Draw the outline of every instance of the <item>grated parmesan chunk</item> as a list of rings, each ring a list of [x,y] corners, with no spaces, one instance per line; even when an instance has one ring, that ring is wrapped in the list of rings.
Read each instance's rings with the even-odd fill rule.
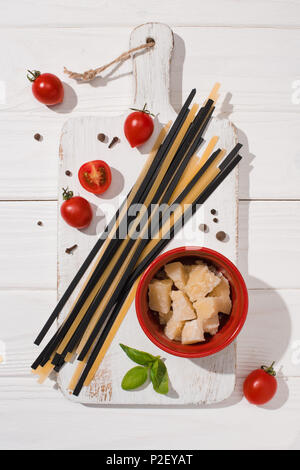
[[[184,324],[185,323],[181,321],[177,321],[172,318],[171,318],[165,327],[164,332],[167,337],[172,340],[179,341],[181,340],[181,334]]]
[[[210,318],[218,314],[219,310],[219,300],[218,298],[210,297],[202,297],[197,300],[197,301],[193,303],[194,308],[196,311],[198,319],[199,317],[201,320],[205,320]]]
[[[219,317],[217,313],[216,315],[208,319],[203,322],[203,328],[205,333],[210,333],[212,336],[216,334],[218,330],[219,324]]]
[[[182,332],[181,338],[182,344],[193,344],[199,342],[204,341],[204,333],[202,324],[202,320],[197,319],[185,322]]]
[[[149,285],[149,306],[151,310],[162,313],[166,314],[170,311],[171,305],[171,299],[170,295],[173,282],[168,279],[163,280],[153,279]]]
[[[220,283],[214,288],[212,292],[209,293],[209,297],[213,298],[217,298],[219,302],[219,312],[229,315],[231,311],[232,307],[232,302],[230,296],[230,286],[228,280],[220,273],[219,275],[220,279]]]
[[[183,290],[187,281],[188,277],[183,265],[181,262],[176,262],[168,264],[167,264],[164,269],[168,277],[173,281],[175,285],[178,289]]]
[[[176,291],[171,291],[172,306],[173,314],[173,318],[178,321],[182,321],[191,320],[196,318],[196,314],[191,303],[186,295],[182,291],[178,290]]]
[[[209,293],[220,283],[221,279],[217,276],[209,269],[207,265],[203,264],[204,265],[198,265],[194,267],[189,274],[188,282],[185,287],[185,291],[193,303],[202,297],[204,297]]]
[[[162,325],[166,325],[171,318],[173,314],[174,313],[170,310],[167,314],[159,312],[158,311],[159,319],[159,323]]]

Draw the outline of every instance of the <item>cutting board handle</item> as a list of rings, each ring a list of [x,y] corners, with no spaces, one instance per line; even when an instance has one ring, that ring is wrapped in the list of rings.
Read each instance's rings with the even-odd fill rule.
[[[174,43],[173,33],[169,26],[161,23],[146,23],[135,28],[132,32],[130,38],[130,48],[133,48],[146,42],[150,38],[155,41],[155,47],[144,50],[133,55],[133,73],[134,79],[133,83],[134,89],[134,107],[139,108],[143,108],[144,104],[147,103],[147,108],[154,114],[159,114],[160,120],[165,121],[169,119],[174,114],[174,110],[171,105],[169,96],[170,86],[170,64]]]

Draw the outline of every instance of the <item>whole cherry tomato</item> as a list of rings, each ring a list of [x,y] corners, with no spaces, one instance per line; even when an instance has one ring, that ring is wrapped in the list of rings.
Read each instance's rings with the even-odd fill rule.
[[[80,182],[84,189],[92,193],[97,194],[101,194],[105,192],[109,187],[111,183],[111,171],[109,166],[104,161],[100,160],[95,160],[88,162],[84,163],[80,168],[78,172],[78,177]]]
[[[64,89],[61,80],[56,76],[50,73],[44,73],[42,74],[38,71],[27,71],[30,73],[26,76],[32,83],[32,92],[36,99],[42,103],[50,106],[58,104],[62,102],[64,97]]]
[[[248,375],[244,382],[243,388],[246,399],[251,403],[257,405],[261,405],[266,403],[272,399],[276,392],[277,388],[277,381],[275,377],[276,373],[273,368],[274,362],[273,362],[270,367],[265,366],[261,366],[261,368],[253,371]]]
[[[63,188],[63,195],[64,201],[61,207],[61,214],[66,223],[73,227],[80,229],[86,228],[90,223],[92,219],[93,215],[90,203],[85,199],[79,196],[73,197],[73,192]]]
[[[132,147],[136,147],[144,143],[149,139],[152,134],[154,127],[153,119],[151,117],[150,112],[146,108],[146,103],[143,109],[139,110],[131,108],[134,112],[128,115],[125,121],[124,126],[124,132],[127,139],[131,146]]]

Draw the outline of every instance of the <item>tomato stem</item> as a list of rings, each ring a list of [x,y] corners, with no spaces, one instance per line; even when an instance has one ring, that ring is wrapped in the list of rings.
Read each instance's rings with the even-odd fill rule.
[[[151,116],[155,117],[153,113],[152,113],[148,110],[146,109],[147,105],[147,103],[145,103],[143,109],[131,108],[130,109],[137,112],[140,112],[151,115]]]
[[[74,194],[73,191],[69,191],[68,187],[66,188],[61,188],[63,189],[63,193],[62,196],[64,200],[68,200],[72,198]]]
[[[261,370],[262,369],[267,373],[272,376],[276,376],[276,372],[273,367],[275,363],[275,361],[273,361],[271,365],[269,367],[265,366],[266,365],[261,366]]]
[[[34,82],[41,74],[41,72],[35,70],[31,71],[32,70],[28,70],[26,71],[30,74],[27,74],[27,77],[29,81]]]

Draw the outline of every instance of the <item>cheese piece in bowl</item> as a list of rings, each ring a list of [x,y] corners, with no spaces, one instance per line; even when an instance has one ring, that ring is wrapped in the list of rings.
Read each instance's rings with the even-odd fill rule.
[[[169,339],[177,341],[181,341],[181,335],[185,322],[181,321],[178,321],[172,318],[168,321],[168,322],[164,330],[165,334]]]
[[[229,315],[231,311],[232,307],[232,302],[230,296],[230,288],[228,280],[220,273],[219,275],[220,279],[220,283],[207,295],[210,297],[218,299],[219,303],[219,312]]]
[[[164,328],[164,333],[170,340],[177,341],[187,345],[202,342],[206,340],[205,334],[213,336],[218,332],[220,325],[219,313],[230,314],[232,307],[229,282],[213,265],[209,265],[201,260],[197,260],[192,264],[185,264],[179,261],[175,261],[164,266],[164,270],[159,271],[149,284],[148,296],[150,309],[158,315],[159,322]]]
[[[200,298],[204,297],[208,294],[220,283],[221,279],[217,276],[210,270],[206,264],[198,264],[190,271],[189,275],[188,280],[185,286],[185,291],[189,297],[192,302],[196,301]]]
[[[171,292],[173,319],[178,321],[182,321],[193,320],[197,316],[192,304],[184,293],[180,290],[173,290]]]
[[[181,262],[175,262],[173,263],[167,264],[164,269],[168,278],[170,278],[178,289],[183,290],[185,286],[188,279],[188,274],[186,270]]]
[[[182,330],[181,340],[182,344],[194,344],[205,340],[204,335],[203,325],[201,320],[197,319],[194,320],[186,322]]]
[[[172,285],[173,285],[173,281],[169,279],[160,280],[158,279],[153,279],[149,285],[149,303],[150,309],[154,311],[159,312],[166,314],[170,311],[171,305],[171,297],[170,297]]]
[[[167,313],[158,312],[159,317],[159,321],[161,325],[166,325],[171,318],[173,314],[173,313],[171,310]]]
[[[199,318],[204,321],[205,320],[211,317],[216,315],[220,311],[219,308],[219,298],[217,297],[200,297],[197,301],[193,303],[193,306],[197,314],[198,318]]]
[[[203,321],[203,328],[205,333],[208,333],[213,336],[214,335],[217,333],[219,327],[220,321],[219,323],[219,318],[218,314],[215,315]]]

